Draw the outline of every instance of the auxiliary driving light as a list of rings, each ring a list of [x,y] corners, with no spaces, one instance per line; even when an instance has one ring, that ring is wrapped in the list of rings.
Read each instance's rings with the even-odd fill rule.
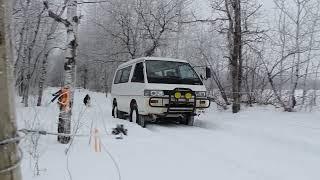
[[[192,94],[189,92],[188,91],[185,95],[186,100],[187,99],[191,99],[192,98]]]
[[[174,97],[177,99],[181,98],[181,93],[179,92],[175,92]]]

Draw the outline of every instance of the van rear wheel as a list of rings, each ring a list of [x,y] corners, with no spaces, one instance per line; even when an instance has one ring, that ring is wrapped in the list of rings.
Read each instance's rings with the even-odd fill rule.
[[[136,104],[135,104],[131,107],[130,114],[130,120],[129,118],[130,122],[138,123],[137,124],[144,128],[146,127],[146,120],[147,120],[146,116],[142,115],[140,115]]]
[[[114,118],[118,118],[118,112],[117,114],[118,109],[117,111],[117,106],[113,105],[112,110],[112,115]]]
[[[113,105],[112,112],[112,116],[115,118],[124,119],[124,115],[123,112],[119,111],[117,106],[115,105]]]

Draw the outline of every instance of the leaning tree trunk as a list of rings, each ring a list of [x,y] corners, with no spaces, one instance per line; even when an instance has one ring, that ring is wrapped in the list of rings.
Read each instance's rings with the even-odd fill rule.
[[[38,93],[37,106],[41,106],[42,102],[42,101],[44,86],[47,74],[47,61],[49,53],[48,55],[48,53],[50,52],[46,53],[42,63],[41,69],[41,73],[39,82]]]
[[[293,111],[293,110],[296,105],[295,91],[296,91],[298,84],[300,76],[300,63],[301,59],[300,46],[300,35],[301,21],[301,2],[298,2],[297,15],[296,26],[295,43],[297,54],[297,60],[294,67],[295,68],[294,75],[293,85],[290,93],[289,104],[290,108],[289,111]]]
[[[307,58],[307,63],[303,83],[303,88],[302,103],[302,107],[305,103],[307,92],[307,83],[309,71],[309,67],[311,62],[312,48],[314,44],[315,29],[319,20],[318,21],[318,17],[317,19],[313,21],[311,29],[311,33],[310,37],[308,53]],[[318,9],[320,8],[319,6],[320,4],[318,5]]]
[[[29,95],[31,79],[31,64],[33,49],[35,45],[38,34],[41,21],[41,17],[42,13],[40,13],[38,17],[38,22],[37,20],[36,28],[34,32],[34,35],[32,39],[31,44],[29,44],[29,31],[28,33],[29,28],[28,27],[25,36],[26,34],[26,44],[23,45],[26,46],[24,50],[24,58],[26,58],[25,63],[26,66],[23,67],[25,72],[23,84],[23,102],[25,107],[28,107],[29,103]],[[30,0],[27,0],[27,4],[30,4]]]
[[[68,100],[68,104],[66,108],[61,107],[60,110],[59,119],[58,132],[70,134],[71,128],[71,121],[73,101],[74,92],[75,78],[75,66],[76,60],[77,38],[77,31],[79,20],[77,14],[77,0],[73,0],[68,4],[67,11],[67,20],[70,24],[66,26],[67,28],[67,48],[65,57],[64,70],[64,86],[68,91],[70,95]],[[57,139],[62,143],[67,143],[70,141],[70,137],[65,136],[61,136]]]
[[[22,102],[26,108],[28,105],[28,96],[29,92],[27,92],[28,88],[27,89],[28,81],[28,77],[30,66],[30,62],[28,62],[26,57],[27,55],[27,51],[28,51],[27,47],[24,47],[24,53],[22,69],[21,78],[22,76],[21,83],[22,98]],[[27,40],[26,43],[25,42],[24,46],[27,46]]]
[[[87,83],[88,85],[88,70],[86,67],[84,70],[84,75],[83,84],[83,88],[86,89],[88,88]]]
[[[10,3],[4,0],[0,0],[0,73],[0,114],[0,143],[11,138],[16,138],[17,134],[16,122],[15,121],[14,102],[13,79],[13,75],[11,71],[12,65],[9,61],[10,59],[12,62],[12,40],[10,43],[10,36],[9,29],[5,21],[10,18],[11,10],[5,3]],[[19,161],[22,157],[18,155],[18,151],[17,142],[8,142],[0,145],[0,180],[20,180],[21,178]]]
[[[23,11],[24,22],[21,30],[19,34],[20,34],[19,46],[17,50],[17,58],[14,64],[14,74],[17,79],[15,81],[15,85],[18,90],[18,93],[19,97],[22,97],[22,103],[23,101],[24,81],[25,72],[26,52],[25,50],[27,46],[27,41],[26,41],[28,37],[27,35],[28,33],[30,24],[29,23],[28,13],[30,4],[30,0],[27,0],[26,3],[25,7],[23,9],[22,7]]]

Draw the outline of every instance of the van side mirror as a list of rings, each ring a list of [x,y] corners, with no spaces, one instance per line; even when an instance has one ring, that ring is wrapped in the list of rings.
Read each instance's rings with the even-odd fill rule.
[[[212,78],[211,77],[211,69],[208,67],[206,67],[206,79]]]

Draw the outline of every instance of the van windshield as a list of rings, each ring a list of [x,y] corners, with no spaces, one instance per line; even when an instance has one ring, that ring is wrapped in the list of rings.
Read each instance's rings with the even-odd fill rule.
[[[146,68],[148,83],[152,83],[171,84],[179,84],[198,85],[203,85],[202,81],[200,79],[193,68],[188,63],[180,62],[168,61],[152,60],[153,61],[149,60],[150,61],[146,61]]]

